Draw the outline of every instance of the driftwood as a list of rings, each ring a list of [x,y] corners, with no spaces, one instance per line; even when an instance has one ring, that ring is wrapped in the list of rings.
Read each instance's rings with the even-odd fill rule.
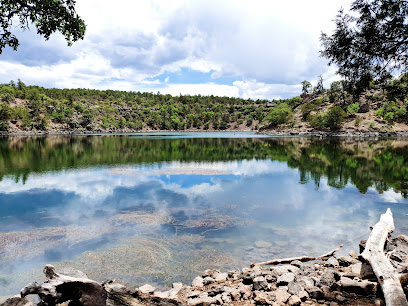
[[[407,299],[401,286],[400,275],[395,270],[386,256],[384,252],[384,246],[389,234],[395,229],[391,210],[388,208],[385,214],[381,215],[380,221],[374,226],[368,239],[364,250],[361,255],[371,266],[381,286],[387,306],[391,306],[408,305]]]
[[[291,258],[280,259],[276,259],[269,261],[259,263],[255,264],[251,264],[251,268],[256,266],[267,265],[274,265],[286,263],[290,263],[290,262],[298,260],[298,261],[305,262],[314,260],[321,259],[328,257],[332,255],[337,251],[343,247],[343,245],[340,245],[339,247],[329,252],[318,257],[308,256],[295,257]]]
[[[20,293],[22,298],[30,294],[38,294],[41,299],[41,305],[54,305],[65,302],[70,301],[68,305],[100,306],[106,305],[107,294],[102,285],[95,281],[84,278],[76,278],[56,273],[54,267],[50,265],[46,265],[44,268],[44,273],[48,280],[41,285],[35,282],[28,285],[22,289]]]

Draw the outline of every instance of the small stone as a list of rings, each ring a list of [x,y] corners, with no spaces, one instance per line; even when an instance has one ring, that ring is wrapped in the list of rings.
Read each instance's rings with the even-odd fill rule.
[[[203,279],[203,284],[206,285],[210,284],[215,282],[215,281],[212,277],[208,276]]]
[[[280,286],[285,286],[289,284],[289,283],[294,281],[295,277],[296,276],[292,273],[286,273],[278,277],[277,281],[277,285]]]
[[[229,292],[231,297],[233,301],[239,301],[241,296],[241,293],[239,289],[235,288],[231,288],[231,290]]]
[[[193,282],[192,283],[192,287],[201,288],[204,286],[204,282],[203,278],[198,276],[199,277],[194,278]]]
[[[325,266],[330,267],[337,267],[339,266],[339,262],[338,261],[335,257],[332,256],[326,261]]]
[[[241,295],[241,299],[245,300],[249,299],[252,295],[251,287],[249,286],[241,285],[243,286],[238,287],[239,290]]]
[[[307,289],[307,290],[309,294],[310,298],[317,299],[315,300],[320,300],[324,298],[324,294],[322,290],[321,289],[316,287],[311,287],[313,288]]]
[[[253,300],[255,301],[257,305],[272,305],[275,298],[271,293],[262,291],[255,291],[254,294]]]
[[[263,241],[257,241],[254,243],[257,248],[267,248],[272,246],[273,245],[269,242]]]
[[[336,300],[341,303],[342,303],[347,299],[345,297],[339,294],[337,295],[336,296]]]
[[[345,256],[347,257],[342,257],[338,258],[338,263],[339,261],[340,266],[345,267],[347,267],[353,264],[358,263],[358,260],[350,256]]]
[[[329,286],[329,287],[333,285],[336,281],[335,279],[334,270],[328,269],[321,275],[318,285],[320,287],[325,286]]]
[[[367,295],[375,295],[377,291],[377,287],[378,283],[365,280],[360,281],[358,280],[350,279],[346,277],[341,277],[340,282],[341,290],[349,293],[353,293]]]
[[[184,285],[180,282],[176,282],[172,284],[172,288],[180,288]]]
[[[352,273],[358,275],[356,276],[360,276],[362,267],[362,263],[360,262],[357,263],[352,265],[351,266],[351,271]]]
[[[301,261],[297,260],[294,261],[293,260],[290,264],[293,266],[295,266],[299,268],[304,265],[303,264]]]
[[[302,291],[299,291],[298,295],[301,300],[302,301],[304,302],[305,301],[309,298],[309,294],[304,290],[300,290]]]
[[[215,280],[217,282],[222,282],[227,280],[228,276],[228,274],[226,273],[220,273],[216,275]]]
[[[161,298],[162,299],[169,298],[169,291],[161,292],[155,291],[153,295],[155,297]]]
[[[312,288],[315,284],[314,280],[311,278],[307,276],[304,276],[299,279],[299,283],[303,285],[304,288]]]
[[[206,269],[208,270],[205,270],[202,276],[204,278],[209,276],[210,277],[215,278],[216,275],[220,273],[220,271],[218,270]]]
[[[288,305],[291,306],[296,306],[301,305],[301,300],[298,296],[294,295],[293,295],[289,298]]]
[[[224,291],[225,293],[225,288],[224,286],[216,285],[212,285],[207,292],[208,292],[208,296],[212,297],[216,297],[215,296],[223,293]]]
[[[197,298],[189,300],[188,301],[188,305],[191,306],[210,306],[211,304],[215,304],[217,301],[218,300],[212,297],[199,297],[201,298]]]
[[[226,292],[225,292],[221,294],[221,297],[223,304],[227,304],[228,305],[232,300],[230,294]]]
[[[152,286],[148,284],[146,284],[142,286],[137,289],[142,293],[146,294],[153,293],[155,290],[156,289]]]
[[[268,290],[270,285],[267,282],[263,276],[259,276],[253,279],[253,290],[259,290],[257,291],[264,290]]]
[[[296,282],[292,282],[288,284],[288,292],[293,295],[298,295],[301,290],[303,290],[303,289],[300,285],[300,284]]]
[[[277,282],[276,281],[277,279],[275,275],[275,277],[271,275],[266,275],[264,276],[266,281],[269,283]]]
[[[330,302],[329,306],[339,306],[339,304],[335,302],[331,301],[333,302]]]
[[[275,293],[277,303],[281,303],[285,304],[288,300],[290,298],[290,294],[285,290],[281,289],[278,289]]]

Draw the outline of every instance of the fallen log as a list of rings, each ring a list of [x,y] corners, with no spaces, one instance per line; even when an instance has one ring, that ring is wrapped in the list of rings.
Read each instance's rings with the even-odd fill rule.
[[[381,286],[387,306],[407,306],[408,302],[401,286],[400,275],[395,270],[386,256],[384,252],[384,246],[389,234],[394,231],[395,228],[392,214],[390,209],[388,208],[385,214],[381,215],[380,221],[374,226],[370,235],[366,243],[365,249],[361,255],[371,266]]]
[[[288,263],[298,260],[298,261],[305,262],[314,260],[318,259],[322,259],[330,256],[343,247],[343,245],[340,245],[340,246],[333,250],[329,252],[317,257],[309,256],[305,256],[289,258],[280,259],[276,259],[269,261],[253,264],[252,262],[251,267],[252,268],[256,266],[267,265],[274,265]]]
[[[44,268],[44,273],[48,280],[41,285],[35,282],[28,285],[20,291],[22,299],[23,298],[30,294],[38,294],[41,299],[42,303],[41,305],[54,305],[65,302],[70,301],[70,305],[97,306],[102,306],[106,305],[107,294],[102,285],[95,281],[84,278],[76,278],[56,273],[54,267],[50,265],[46,265]]]

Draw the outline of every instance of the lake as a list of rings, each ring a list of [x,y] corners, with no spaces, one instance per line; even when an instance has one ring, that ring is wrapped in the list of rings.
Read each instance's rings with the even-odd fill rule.
[[[285,137],[268,137],[249,132],[195,133],[170,133],[87,135],[17,136],[0,138],[0,296],[16,294],[29,282],[43,280],[42,267],[48,262],[63,271],[71,267],[85,272],[90,278],[100,281],[113,278],[133,287],[147,283],[162,287],[178,281],[189,283],[205,269],[214,268],[224,271],[246,267],[253,263],[272,259],[305,255],[320,255],[344,244],[341,255],[357,249],[359,241],[368,237],[370,229],[389,206],[394,214],[396,233],[408,234],[408,140],[350,140]]]

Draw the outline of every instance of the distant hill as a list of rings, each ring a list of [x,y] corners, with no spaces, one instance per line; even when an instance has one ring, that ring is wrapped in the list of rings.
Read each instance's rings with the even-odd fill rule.
[[[21,81],[0,85],[0,132],[30,132],[34,131],[63,132],[120,132],[175,130],[179,131],[188,130],[256,130],[282,132],[340,131],[345,132],[408,132],[408,116],[407,112],[408,96],[408,77],[404,75],[383,87],[374,85],[356,97],[346,91],[341,81],[332,83],[330,89],[314,90],[290,99],[270,101],[199,95],[194,96],[186,95],[174,96],[161,94],[107,90],[103,91],[88,89],[48,89],[36,86],[27,86]]]

